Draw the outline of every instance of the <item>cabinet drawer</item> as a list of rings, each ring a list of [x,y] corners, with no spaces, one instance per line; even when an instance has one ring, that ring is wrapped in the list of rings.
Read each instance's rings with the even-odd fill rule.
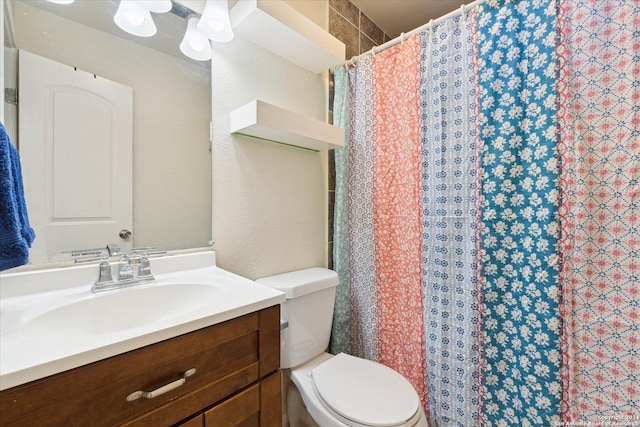
[[[207,390],[206,397],[200,397],[202,406],[178,408],[174,416],[176,420],[183,419],[258,380],[261,376],[278,368],[273,359],[273,351],[279,352],[279,343],[264,338],[274,336],[278,326],[271,325],[274,317],[279,316],[279,308],[276,306],[120,355],[0,392],[0,426],[113,426],[152,411],[180,397]],[[197,371],[176,388],[151,399],[142,398],[127,402],[127,396],[138,390],[151,391],[178,380],[192,367]]]

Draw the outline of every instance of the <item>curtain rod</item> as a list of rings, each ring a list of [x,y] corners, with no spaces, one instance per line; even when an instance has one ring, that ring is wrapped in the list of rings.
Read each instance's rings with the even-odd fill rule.
[[[370,51],[365,52],[346,61],[347,66],[355,65],[362,57],[380,52],[398,44],[421,31],[431,28],[438,23],[447,19],[456,17],[471,9],[476,7],[486,2],[488,0],[476,0],[466,5],[463,4],[461,7],[438,18],[430,20],[429,22],[419,27],[414,29],[407,33],[401,33],[401,35],[378,46],[373,47]]]

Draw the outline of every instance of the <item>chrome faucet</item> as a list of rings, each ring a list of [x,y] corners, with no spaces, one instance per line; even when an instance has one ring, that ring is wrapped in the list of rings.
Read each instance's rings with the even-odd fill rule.
[[[118,282],[122,283],[126,283],[130,282],[134,280],[134,276],[133,271],[129,257],[125,253],[120,259],[118,263]]]
[[[155,278],[151,272],[150,262],[146,254],[142,254],[138,257],[129,258],[125,253],[119,260],[117,265],[118,269],[117,274],[117,278],[113,279],[110,265],[107,259],[103,259],[99,265],[99,274],[91,289],[93,293],[120,288],[127,286],[137,285],[155,282]],[[133,268],[137,265],[137,269]]]

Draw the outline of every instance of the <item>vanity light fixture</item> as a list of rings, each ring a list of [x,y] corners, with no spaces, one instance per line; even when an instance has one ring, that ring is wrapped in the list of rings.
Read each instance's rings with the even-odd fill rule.
[[[150,10],[142,6],[140,1],[132,0],[121,0],[114,18],[115,23],[123,30],[131,34],[142,37],[150,37],[157,33],[157,29],[150,14]]]
[[[212,56],[211,44],[210,40],[217,42],[227,42],[232,40],[234,36],[231,26],[229,14],[228,0],[207,0],[201,17],[185,7],[170,0],[121,0],[114,18],[115,23],[123,30],[131,34],[142,37],[150,37],[156,34],[157,30],[150,13],[161,13],[170,12],[182,18],[187,18],[187,28],[183,39],[179,46],[182,53],[193,60],[204,61],[210,60]],[[48,0],[58,2],[71,0]]]
[[[232,40],[234,36],[231,26],[229,15],[228,0],[207,0],[203,13],[197,25],[198,30],[205,36],[215,42],[228,42]]]
[[[59,4],[64,5],[72,4],[75,0],[47,0],[51,3]]]
[[[158,13],[164,13],[169,12],[172,8],[172,4],[171,0],[144,0],[138,4],[151,12]]]
[[[180,49],[183,54],[192,59],[200,61],[210,60],[212,56],[212,51],[209,39],[200,33],[197,28],[197,24],[199,19],[196,15],[192,15],[188,19],[187,29],[184,37],[180,45]]]

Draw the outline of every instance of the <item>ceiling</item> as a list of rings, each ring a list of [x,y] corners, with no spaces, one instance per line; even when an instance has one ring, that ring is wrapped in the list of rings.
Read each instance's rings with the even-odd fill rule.
[[[471,3],[471,0],[464,1],[460,0],[350,0],[355,5],[384,31],[388,35],[393,38],[399,36],[402,32],[406,33],[424,24],[428,23],[430,19],[435,19],[444,15],[458,8],[465,3]]]

